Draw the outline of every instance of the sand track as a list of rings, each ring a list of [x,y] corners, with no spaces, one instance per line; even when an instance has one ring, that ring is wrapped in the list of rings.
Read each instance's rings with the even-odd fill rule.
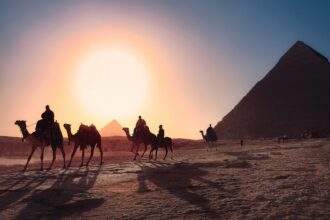
[[[174,218],[201,219],[226,219],[230,218],[241,219],[316,219],[330,219],[330,173],[329,169],[330,151],[330,142],[326,140],[318,141],[294,142],[278,145],[261,142],[241,148],[237,145],[226,145],[220,146],[218,151],[208,152],[204,149],[177,150],[175,160],[159,161],[148,161],[144,159],[135,162],[131,161],[122,161],[122,157],[114,155],[102,166],[93,165],[88,168],[80,168],[75,167],[65,170],[59,168],[49,171],[36,171],[38,164],[33,165],[31,169],[24,173],[20,172],[21,166],[11,166],[5,171],[3,165],[0,183],[0,213],[1,219],[70,219],[74,218],[125,219],[170,219]],[[59,159],[57,168],[62,163]],[[74,165],[80,163],[78,158]]]

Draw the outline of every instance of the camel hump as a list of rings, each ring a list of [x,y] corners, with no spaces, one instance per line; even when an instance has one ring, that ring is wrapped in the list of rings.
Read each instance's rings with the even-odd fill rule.
[[[79,127],[78,131],[82,132],[86,132],[87,130],[87,133],[90,129],[89,126],[83,124],[82,123]]]
[[[82,124],[81,124],[78,130],[78,135],[87,140],[90,140],[95,138],[99,138],[101,137],[98,131],[94,125],[93,124],[89,126]]]

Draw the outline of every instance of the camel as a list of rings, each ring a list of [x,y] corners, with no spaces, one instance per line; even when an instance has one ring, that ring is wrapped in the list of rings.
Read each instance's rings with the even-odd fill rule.
[[[209,137],[204,135],[204,131],[202,130],[200,130],[200,132],[203,138],[206,142],[207,146],[207,152],[210,148],[210,151],[212,151],[212,149],[215,145],[215,149],[217,150],[216,144],[217,140],[217,137],[216,136],[212,137]]]
[[[88,145],[91,146],[91,153],[89,158],[86,164],[86,166],[88,166],[91,159],[93,157],[95,145],[99,148],[101,157],[100,165],[104,164],[103,163],[103,152],[101,142],[101,137],[99,133],[94,125],[88,126],[81,124],[76,134],[72,134],[71,128],[71,124],[65,124],[63,125],[67,132],[69,141],[69,146],[71,141],[73,141],[75,145],[69,162],[68,167],[72,166],[71,165],[72,160],[76,151],[79,146],[82,151],[82,160],[80,166],[81,167],[83,166],[84,162],[84,160],[85,150]]]
[[[123,132],[124,131],[126,135],[128,140],[132,142],[132,146],[131,150],[135,155],[133,159],[134,160],[136,160],[137,155],[139,155],[138,153],[140,144],[144,143],[144,151],[141,157],[141,159],[144,155],[147,149],[147,146],[150,145],[152,146],[156,144],[157,142],[157,137],[153,134],[150,132],[148,133],[150,134],[145,137],[146,138],[142,137],[135,137],[131,136],[129,132],[129,128],[123,128]],[[135,154],[133,151],[134,147],[136,149]]]
[[[28,130],[27,131],[26,121],[21,120],[17,120],[14,124],[18,125],[21,131],[23,136],[22,141],[27,140],[32,146],[32,150],[29,156],[28,157],[27,162],[22,172],[26,171],[28,165],[30,161],[35,150],[39,147],[41,148],[41,154],[40,158],[41,160],[41,164],[40,171],[44,170],[43,169],[43,166],[44,148],[49,145],[44,138],[40,139],[36,138],[34,134],[30,134]],[[63,163],[63,170],[66,166],[65,158],[65,154],[63,146],[63,137],[61,133],[59,128],[59,124],[55,121],[55,127],[58,128],[58,136],[52,139],[51,142],[50,146],[52,147],[53,157],[52,161],[48,169],[49,170],[51,169],[56,158],[56,151],[58,147],[61,151],[63,156],[64,165]]]
[[[161,147],[165,148],[165,152],[166,151],[164,158],[162,159],[165,160],[168,153],[168,147],[171,151],[171,159],[173,159],[173,148],[172,139],[169,137],[165,137],[162,143],[158,143],[158,141],[156,145],[154,145],[155,147],[152,146],[152,148],[149,155],[149,159],[152,158],[152,154],[155,149],[156,151],[155,160],[157,160],[157,158],[158,148]]]
[[[151,149],[149,155],[149,161],[152,157],[153,150],[154,151],[156,151],[155,160],[157,159],[157,154],[159,146],[160,147],[164,147],[166,151],[166,153],[163,159],[165,160],[168,153],[168,148],[171,150],[172,154],[172,159],[173,157],[172,139],[168,137],[165,137],[163,143],[160,145],[158,145],[158,141],[156,135],[152,133],[149,131],[145,137],[147,138],[135,138],[131,136],[129,132],[129,128],[123,128],[123,129],[126,134],[128,140],[132,142],[132,146],[131,150],[134,154],[133,149],[136,148],[135,155],[133,159],[135,161],[138,154],[139,149],[139,145],[143,143],[145,148],[143,153],[141,157],[142,158],[146,151],[148,145],[151,145]]]

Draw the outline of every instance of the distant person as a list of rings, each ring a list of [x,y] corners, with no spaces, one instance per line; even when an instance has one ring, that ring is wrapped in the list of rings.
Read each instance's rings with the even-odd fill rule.
[[[242,147],[243,147],[244,142],[242,138],[240,141],[241,148]]]
[[[157,135],[157,139],[158,145],[162,145],[162,144],[164,140],[165,133],[162,125],[159,125],[159,130]]]
[[[38,121],[36,127],[36,131],[35,133],[37,138],[41,139],[42,137],[46,139],[48,143],[50,141],[54,125],[54,112],[50,109],[49,105],[46,105],[45,110],[42,114],[41,117],[42,119]]]
[[[45,112],[42,113],[41,118],[47,123],[50,125],[52,125],[54,122],[54,112],[50,109],[49,105],[46,105],[45,110],[46,108]]]
[[[137,136],[138,135],[143,134],[143,132],[145,131],[146,123],[146,122],[140,115],[137,122],[136,121],[136,125],[135,127],[133,136]]]
[[[213,140],[217,139],[215,130],[214,129],[211,124],[210,124],[206,131],[206,135],[209,140]]]

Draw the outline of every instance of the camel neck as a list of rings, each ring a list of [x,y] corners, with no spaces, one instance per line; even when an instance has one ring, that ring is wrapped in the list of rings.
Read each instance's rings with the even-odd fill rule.
[[[129,132],[129,130],[124,130],[124,132],[125,132],[128,139],[128,140],[132,141],[132,137]]]
[[[67,131],[68,136],[69,140],[72,140],[74,136],[73,135],[71,129],[66,129]]]
[[[29,133],[27,129],[25,128],[20,128],[23,136],[23,139],[27,138],[30,134]]]

